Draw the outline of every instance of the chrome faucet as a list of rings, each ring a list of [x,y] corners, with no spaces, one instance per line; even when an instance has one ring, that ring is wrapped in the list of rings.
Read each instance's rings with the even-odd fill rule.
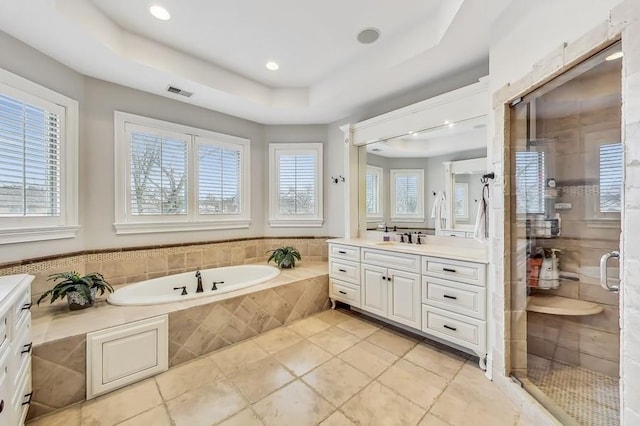
[[[195,275],[197,279],[197,286],[196,293],[200,293],[204,291],[203,288],[202,283],[202,279],[200,271],[198,270]]]

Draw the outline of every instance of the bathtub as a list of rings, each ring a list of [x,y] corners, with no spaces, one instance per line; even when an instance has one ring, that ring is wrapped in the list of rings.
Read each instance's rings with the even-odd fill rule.
[[[202,284],[204,292],[196,294],[197,282],[195,271],[183,273],[147,280],[129,285],[117,290],[108,297],[107,301],[114,305],[150,305],[177,302],[222,294],[246,288],[272,279],[279,275],[280,269],[265,265],[239,265],[201,270]],[[181,289],[175,291],[174,288],[186,286],[187,295],[181,295]],[[217,290],[212,290],[213,281],[225,283],[217,283]]]

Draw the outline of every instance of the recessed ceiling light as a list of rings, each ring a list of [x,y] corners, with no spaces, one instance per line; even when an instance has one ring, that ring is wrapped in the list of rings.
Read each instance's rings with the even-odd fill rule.
[[[370,44],[375,42],[380,36],[380,31],[376,28],[365,28],[358,33],[357,38],[358,41],[363,44]]]
[[[616,60],[622,58],[624,54],[623,53],[622,51],[618,51],[618,52],[613,53],[606,57],[605,60],[607,61],[611,61]]]
[[[444,121],[444,125],[449,126],[447,127],[451,128],[455,126],[455,123],[449,120],[445,120],[447,121]]]
[[[164,7],[157,5],[151,5],[149,9],[150,13],[157,19],[165,21],[170,19],[170,13]]]
[[[274,61],[270,61],[265,64],[266,68],[272,71],[275,71],[279,69],[279,65],[275,62]]]

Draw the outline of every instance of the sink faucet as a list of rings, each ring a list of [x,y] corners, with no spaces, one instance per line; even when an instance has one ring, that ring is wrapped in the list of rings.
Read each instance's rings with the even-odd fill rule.
[[[200,293],[204,291],[203,288],[202,283],[202,279],[200,271],[198,270],[195,275],[197,279],[197,288],[196,293]]]
[[[407,241],[410,245],[412,242],[412,234],[409,232],[404,234],[407,236]]]

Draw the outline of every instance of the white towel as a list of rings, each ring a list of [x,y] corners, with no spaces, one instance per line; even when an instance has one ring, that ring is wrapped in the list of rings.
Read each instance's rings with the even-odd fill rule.
[[[487,200],[483,197],[478,204],[478,209],[476,217],[474,233],[474,239],[479,241],[483,241],[487,239],[488,235],[487,234],[487,209],[488,205]]]
[[[431,214],[431,218],[436,219],[436,229],[442,229],[446,227],[446,220],[447,216],[448,208],[445,195],[443,191],[439,191],[435,198],[434,203]]]

